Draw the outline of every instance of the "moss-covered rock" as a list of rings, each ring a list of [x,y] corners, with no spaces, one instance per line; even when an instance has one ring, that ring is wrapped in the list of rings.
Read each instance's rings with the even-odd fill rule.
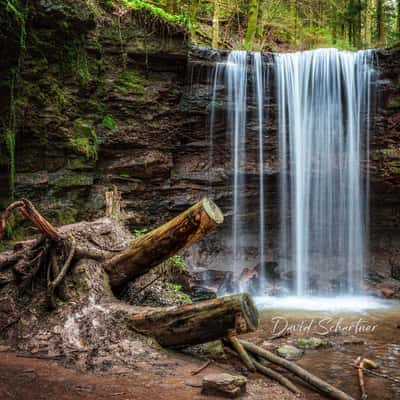
[[[97,154],[98,142],[97,134],[92,121],[83,119],[84,118],[79,118],[74,122],[73,135],[70,139],[70,143],[74,151],[78,154],[84,155],[88,160],[97,160],[98,156]]]
[[[215,341],[209,342],[204,345],[204,350],[207,356],[214,360],[218,360],[225,359],[226,357],[223,344],[221,340],[219,340]]]
[[[72,188],[78,186],[89,186],[93,184],[93,175],[87,173],[64,170],[56,173],[49,174],[49,184],[57,189],[65,189]]]
[[[315,337],[311,337],[309,338],[302,338],[297,341],[296,346],[302,349],[313,349],[328,348],[333,346],[333,344],[331,341]]]

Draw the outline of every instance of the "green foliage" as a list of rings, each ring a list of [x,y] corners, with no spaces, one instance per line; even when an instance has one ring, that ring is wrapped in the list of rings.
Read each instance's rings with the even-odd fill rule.
[[[400,42],[400,7],[392,0],[267,0],[234,1],[206,0],[200,2],[196,0],[178,1],[154,0],[149,1],[139,0],[121,0],[117,2],[134,10],[145,11],[154,17],[174,24],[178,23],[186,25],[192,34],[192,39],[195,43],[210,45],[212,41],[223,47],[256,50],[267,49],[277,51],[295,49],[301,50],[319,47],[335,47],[348,50],[377,46],[388,46]]]
[[[177,284],[169,283],[165,283],[165,289],[169,292],[167,295],[172,301],[177,302],[181,304],[191,304],[192,302],[190,296],[182,291],[182,286]]]
[[[20,27],[20,47],[24,49],[26,48],[26,38],[27,32],[26,28],[27,14],[27,9],[20,0],[6,0],[6,10],[11,13]]]
[[[144,235],[145,234],[149,231],[149,228],[145,227],[141,228],[134,229],[133,233],[134,232],[135,237],[139,237]]]
[[[15,84],[18,74],[18,70],[14,68],[11,72],[12,76],[9,83],[9,113],[8,122],[3,134],[3,138],[7,151],[8,155],[9,171],[9,185],[11,196],[13,196],[15,183],[15,148],[16,142],[15,135],[16,137],[17,115],[15,93]]]
[[[110,114],[106,114],[103,118],[101,123],[104,128],[111,130],[117,127],[117,124],[114,118]]]
[[[12,223],[9,218],[6,222],[6,228],[5,235],[5,239],[11,239],[12,237],[13,231],[13,227]]]
[[[144,11],[148,12],[151,16],[156,17],[173,24],[180,24],[188,26],[191,24],[190,19],[188,16],[180,14],[175,15],[170,13],[166,11],[162,8],[153,4],[149,1],[137,0],[120,0],[119,3],[133,10],[140,11]]]
[[[182,257],[183,256],[177,255],[175,255],[171,257],[170,258],[173,268],[181,272],[187,272],[187,266],[185,262]]]
[[[5,132],[5,141],[8,152],[9,158],[9,164],[10,174],[9,172],[10,188],[11,192],[13,193],[15,184],[15,133],[13,129],[9,128],[7,128]]]

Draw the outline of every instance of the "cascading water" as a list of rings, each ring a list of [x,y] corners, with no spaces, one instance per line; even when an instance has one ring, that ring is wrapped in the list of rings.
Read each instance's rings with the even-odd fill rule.
[[[362,167],[363,160],[368,160],[369,112],[371,105],[371,84],[374,72],[372,62],[374,56],[372,51],[350,53],[327,48],[308,52],[277,55],[275,61],[279,117],[280,157],[281,169],[281,211],[290,215],[290,219],[283,217],[281,225],[281,249],[288,254],[283,266],[295,270],[295,291],[298,296],[327,290],[329,279],[338,278],[336,292],[355,293],[360,289],[365,261],[368,190],[367,179],[363,178]]]
[[[368,149],[372,92],[371,88],[374,80],[374,52],[368,51],[354,53],[328,49],[275,55],[273,69],[277,102],[279,147],[280,194],[280,271],[294,271],[292,291],[299,296],[326,292],[328,286],[332,292],[347,294],[356,293],[361,285],[366,254],[368,191]],[[269,78],[264,78],[270,69],[263,64],[263,54],[234,51],[229,53],[227,61],[218,63],[214,69],[210,135],[210,165],[212,165],[214,132],[216,116],[215,108],[222,86],[227,108],[226,125],[232,151],[232,265],[236,278],[249,261],[246,257],[246,235],[251,228],[258,235],[259,293],[264,295],[266,287],[264,267],[271,258],[266,242],[269,233],[266,229],[265,212],[265,166],[266,162],[265,141],[269,134],[265,128],[266,107],[271,105],[266,94]],[[247,165],[257,163],[258,185],[258,225],[244,228],[246,215],[253,213],[255,199],[246,200],[247,183],[245,179]],[[258,145],[256,154],[250,149]]]
[[[241,233],[242,222],[240,216],[245,206],[243,196],[240,195],[240,190],[244,189],[244,175],[243,170],[246,159],[246,126],[247,104],[247,53],[244,51],[234,51],[229,54],[226,66],[226,78],[228,102],[229,106],[228,117],[228,130],[231,134],[233,149],[233,228],[232,236],[233,254],[233,268],[236,273],[241,267],[240,263],[242,258]]]
[[[260,278],[261,281],[260,290],[264,290],[265,276],[264,266],[265,264],[265,256],[264,252],[265,244],[265,212],[264,208],[265,204],[264,183],[264,138],[263,140],[264,132],[263,126],[264,120],[264,87],[263,70],[261,53],[255,53],[253,56],[253,78],[256,100],[258,127],[258,155],[259,189],[259,262],[261,275]]]
[[[250,140],[258,140],[258,146],[259,200],[258,242],[259,256],[259,264],[263,266],[265,261],[264,250],[265,234],[264,211],[264,170],[263,139],[264,131],[263,127],[264,117],[264,72],[261,53],[248,53],[244,51],[232,51],[229,55],[226,62],[217,63],[214,71],[211,114],[210,115],[210,149],[213,149],[215,117],[215,107],[217,100],[221,76],[223,75],[228,110],[227,115],[227,134],[231,141],[233,173],[232,192],[232,260],[234,275],[239,276],[245,262],[243,239],[243,216],[246,212],[247,207],[243,193],[246,189],[245,170],[247,155],[246,143]],[[254,122],[254,115],[248,116],[249,102],[253,102],[255,98],[255,117],[257,125],[257,138],[248,133],[248,125]],[[249,96],[248,75],[252,75],[252,92]],[[210,153],[210,165],[212,165],[212,153]],[[263,275],[260,280],[261,285],[264,280]],[[247,63],[250,57],[250,64]]]

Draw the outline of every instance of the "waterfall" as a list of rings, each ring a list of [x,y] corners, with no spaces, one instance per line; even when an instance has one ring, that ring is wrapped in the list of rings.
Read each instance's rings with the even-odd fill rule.
[[[265,253],[265,212],[264,208],[265,204],[264,183],[264,141],[263,137],[264,133],[263,125],[264,121],[264,87],[263,70],[261,53],[255,53],[253,56],[253,83],[256,100],[258,128],[258,161],[259,183],[259,254],[260,276],[260,289],[262,292],[265,288]]]
[[[241,215],[245,206],[243,197],[240,192],[245,186],[243,169],[246,161],[246,156],[245,152],[246,146],[246,126],[247,104],[247,52],[243,51],[233,51],[229,54],[226,66],[226,78],[228,102],[228,132],[231,137],[233,152],[233,183],[232,187],[233,195],[232,237],[233,257],[233,269],[236,275],[242,267],[241,262],[243,258],[243,248],[241,240],[242,232],[242,224]]]
[[[266,138],[271,138],[265,128],[269,125],[267,107],[275,107],[267,95],[269,82],[269,69],[263,62],[264,54],[241,51],[231,51],[226,60],[217,63],[213,73],[211,95],[209,169],[213,162],[215,128],[217,116],[216,107],[225,104],[227,139],[231,147],[232,185],[231,267],[235,276],[239,277],[243,268],[258,265],[258,293],[263,295],[267,287],[265,273],[266,261],[279,259],[280,273],[293,277],[286,280],[288,289],[300,296],[330,292],[352,294],[360,291],[366,259],[368,202],[368,172],[370,116],[373,100],[372,84],[375,76],[373,51],[347,52],[334,49],[321,49],[312,51],[274,55],[273,75],[276,98],[278,155],[279,163],[279,191],[280,217],[279,238],[271,239],[270,232],[266,230],[266,194],[269,189],[266,165],[270,154],[266,153]],[[266,246],[266,239],[277,242],[279,256]],[[246,224],[246,218],[257,212],[257,226],[252,222]],[[257,256],[248,257],[248,247],[257,246]],[[257,164],[257,170],[250,170],[253,177],[250,184],[249,169]],[[254,190],[254,178],[257,174],[258,190]],[[239,285],[239,290],[247,289]]]
[[[281,221],[281,252],[288,254],[283,257],[283,268],[295,269],[295,292],[299,296],[326,290],[328,280],[336,275],[338,282],[337,292],[354,293],[360,289],[365,261],[367,227],[368,185],[362,170],[362,161],[368,159],[369,125],[371,101],[371,83],[374,72],[372,65],[374,55],[372,51],[356,52],[344,52],[333,49],[322,49],[308,52],[275,55],[275,64],[278,104],[281,175],[281,215],[290,215]],[[318,285],[313,284],[317,279]]]
[[[226,61],[217,63],[214,69],[212,84],[210,119],[210,167],[212,163],[212,153],[214,145],[214,134],[219,85],[223,79],[227,104],[227,136],[231,143],[232,179],[232,233],[231,237],[232,247],[232,268],[237,278],[245,264],[246,257],[244,253],[243,228],[243,216],[248,212],[244,194],[246,189],[245,170],[247,155],[246,142],[258,140],[258,155],[259,193],[258,197],[259,207],[258,234],[259,263],[262,271],[265,260],[264,250],[265,234],[264,211],[264,173],[263,136],[265,132],[263,128],[264,118],[264,72],[261,53],[248,53],[244,51],[231,51],[228,56]],[[255,121],[257,125],[257,136],[248,133],[249,127]],[[250,106],[256,109],[255,115],[248,116],[248,110]],[[248,78],[251,74],[252,85],[249,85]],[[264,281],[262,272],[260,281]]]

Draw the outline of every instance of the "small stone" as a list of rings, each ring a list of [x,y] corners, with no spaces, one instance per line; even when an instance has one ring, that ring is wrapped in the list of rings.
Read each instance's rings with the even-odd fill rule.
[[[333,343],[332,342],[328,340],[324,340],[320,338],[312,337],[308,338],[303,338],[298,340],[296,346],[302,349],[316,349],[333,347]]]
[[[289,360],[293,360],[301,358],[304,353],[304,350],[303,350],[291,345],[283,345],[279,347],[278,347],[277,351],[278,355],[284,358]]]
[[[365,343],[366,342],[362,339],[359,339],[355,338],[353,339],[346,339],[343,341],[343,345],[364,345]]]
[[[246,388],[247,380],[244,376],[238,375],[233,375],[226,373],[221,373],[219,374],[214,374],[208,375],[203,378],[202,385],[202,393],[208,395],[213,395],[226,397],[230,398],[234,398],[238,397],[246,392]]]
[[[199,381],[188,380],[184,382],[186,386],[193,387],[197,387],[195,388],[202,387],[202,383]]]
[[[273,343],[269,341],[263,341],[261,345],[261,347],[265,348],[266,349],[271,350],[275,349],[276,345]]]
[[[384,297],[389,298],[393,297],[395,293],[393,289],[387,287],[382,289],[381,288],[381,292]]]

